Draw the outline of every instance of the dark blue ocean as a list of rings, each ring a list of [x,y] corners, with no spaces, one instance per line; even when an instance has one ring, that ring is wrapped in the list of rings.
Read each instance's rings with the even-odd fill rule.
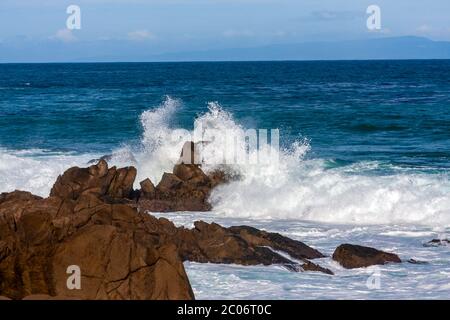
[[[450,61],[348,61],[342,62],[148,63],[82,64],[0,64],[0,147],[8,149],[39,149],[52,151],[93,152],[107,153],[123,143],[138,144],[142,133],[139,117],[143,111],[158,107],[167,95],[181,101],[182,105],[173,120],[173,126],[191,128],[194,118],[206,110],[208,101],[217,101],[225,111],[230,111],[240,123],[249,128],[280,128],[282,143],[287,144],[300,137],[309,138],[312,148],[308,156],[332,159],[344,164],[366,160],[373,160],[408,166],[441,169],[450,167]]]

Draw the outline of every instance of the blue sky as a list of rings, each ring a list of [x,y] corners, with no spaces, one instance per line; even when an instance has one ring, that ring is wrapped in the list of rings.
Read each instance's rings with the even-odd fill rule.
[[[50,59],[57,52],[68,51],[104,55],[110,51],[126,49],[130,52],[144,50],[148,54],[183,51],[223,49],[311,41],[330,41],[411,35],[422,36],[435,40],[450,41],[450,1],[446,0],[339,0],[146,0],[5,0],[0,0],[0,51],[4,61],[10,55],[38,52],[41,59]],[[381,7],[382,29],[377,31],[369,31],[366,26],[366,9],[371,3]],[[68,31],[64,26],[67,18],[66,7],[72,3],[81,7],[81,30]]]

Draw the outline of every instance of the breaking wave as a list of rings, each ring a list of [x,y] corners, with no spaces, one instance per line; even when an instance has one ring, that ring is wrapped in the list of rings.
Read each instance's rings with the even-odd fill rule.
[[[230,217],[309,220],[345,224],[402,224],[407,223],[440,226],[450,226],[450,177],[448,173],[429,174],[411,171],[392,170],[389,174],[367,174],[380,164],[376,162],[366,162],[330,168],[325,159],[311,159],[305,158],[311,148],[307,140],[299,140],[287,147],[278,150],[271,147],[265,151],[276,154],[276,160],[258,164],[241,163],[232,166],[232,170],[239,173],[240,179],[216,188],[211,195],[210,200],[216,213]],[[193,130],[189,131],[172,126],[173,121],[182,105],[181,101],[167,97],[161,106],[141,113],[140,119],[143,130],[140,146],[124,146],[114,151],[111,163],[118,165],[135,165],[138,170],[137,183],[147,177],[158,183],[164,171],[171,171],[174,164],[178,159],[184,142],[196,136],[201,130],[213,129],[226,135],[233,131],[239,139],[245,139],[242,126],[217,103],[209,103],[207,112],[198,116],[193,123]],[[47,195],[56,177],[66,169],[74,165],[83,166],[91,159],[100,156],[96,154],[82,155],[60,154],[45,155],[42,151],[20,151],[0,150],[0,192],[23,189],[43,196]],[[220,141],[213,141],[207,145],[203,151],[206,163],[216,163],[217,150],[221,148]],[[206,170],[214,169],[215,165],[205,165]]]

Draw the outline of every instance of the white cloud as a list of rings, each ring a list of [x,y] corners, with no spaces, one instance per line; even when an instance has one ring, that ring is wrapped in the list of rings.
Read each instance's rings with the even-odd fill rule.
[[[58,30],[54,36],[53,36],[49,38],[54,39],[67,43],[76,41],[77,39],[74,35],[71,30],[64,28],[66,29],[62,29]]]
[[[326,10],[323,10],[319,11],[313,11],[309,17],[307,19],[315,21],[336,21],[353,20],[359,18],[363,16],[360,11],[338,11]]]
[[[152,33],[146,30],[137,30],[128,33],[128,39],[132,40],[133,41],[139,41],[152,40],[156,38],[156,36]]]
[[[273,32],[269,34],[270,36],[277,37],[283,37],[287,36],[287,33],[285,31],[279,30],[280,31]]]
[[[416,29],[416,30],[421,33],[428,33],[434,29],[431,26],[424,24],[420,26]]]
[[[223,36],[228,38],[237,37],[250,37],[254,36],[254,33],[252,31],[248,30],[234,30],[230,29],[232,30],[227,30],[223,32]]]

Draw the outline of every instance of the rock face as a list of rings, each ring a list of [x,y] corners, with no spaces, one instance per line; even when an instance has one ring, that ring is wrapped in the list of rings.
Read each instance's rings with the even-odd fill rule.
[[[158,219],[137,208],[145,197],[154,198],[147,201],[165,201],[162,206],[173,208],[186,208],[188,202],[205,205],[207,191],[222,178],[210,178],[194,165],[178,164],[156,187],[148,180],[143,180],[139,193],[132,189],[137,170],[132,167],[118,169],[101,160],[98,164],[85,168],[71,168],[58,178],[51,191],[50,197],[44,199],[25,192],[18,191],[0,194],[0,296],[14,299],[193,299],[194,295],[183,266],[183,261],[222,263],[235,263],[244,265],[269,264],[280,264],[293,271],[318,271],[331,274],[331,271],[308,260],[323,257],[320,252],[298,241],[292,240],[281,235],[244,226],[225,228],[214,223],[196,222],[193,229],[178,227],[165,218]],[[73,288],[67,285],[75,266],[80,270],[80,288]],[[191,199],[197,191],[199,195],[197,203]],[[292,258],[280,255],[279,250],[287,254]],[[159,200],[163,195],[167,195],[167,200]]]
[[[93,165],[88,168],[82,168],[74,167],[69,169],[61,176],[59,176],[50,193],[51,196],[76,200],[83,195],[92,194],[102,198],[113,199],[118,199],[131,198],[133,191],[133,184],[137,173],[135,168],[131,167],[118,169],[115,167],[108,169],[108,165],[105,160],[101,160],[97,165]]]
[[[265,265],[280,264],[293,271],[303,271],[301,270],[317,271],[332,274],[330,270],[318,266],[309,261],[309,259],[322,258],[323,254],[299,241],[293,240],[276,233],[270,233],[246,226],[238,226],[225,228],[215,223],[208,224],[202,221],[195,221],[193,229],[176,228],[170,223],[166,223],[166,231],[177,245],[181,258],[185,261],[193,261],[203,263],[217,263],[249,265],[256,265],[261,264]],[[292,258],[288,258],[276,252],[283,252]],[[303,264],[292,261],[291,259],[300,260]]]
[[[366,267],[373,265],[382,265],[389,262],[400,263],[401,261],[399,257],[396,254],[384,252],[370,247],[366,247],[357,245],[347,244],[343,244],[338,246],[333,254],[332,259],[340,263],[343,267],[348,269]]]
[[[27,193],[17,192],[0,195],[0,295],[15,299],[21,299],[28,296],[43,295],[54,297],[90,299],[194,299],[193,293],[175,244],[153,230],[161,229],[158,221],[128,205],[116,202],[122,197],[130,194],[136,170],[132,168],[116,169],[108,169],[106,162],[102,161],[97,165],[86,169],[74,168],[70,169],[56,181],[49,198],[42,199]],[[67,285],[67,268],[74,265],[79,266],[81,273],[81,289],[70,290]]]
[[[229,178],[223,171],[216,171],[207,175],[202,170],[199,164],[193,164],[195,159],[195,144],[192,142],[186,142],[180,157],[179,161],[174,167],[172,173],[164,173],[159,183],[155,188],[152,182],[148,179],[141,182],[141,191],[139,192],[138,207],[143,210],[155,212],[182,211],[209,211],[211,207],[207,200],[210,193],[213,188],[222,183],[226,182]]]

